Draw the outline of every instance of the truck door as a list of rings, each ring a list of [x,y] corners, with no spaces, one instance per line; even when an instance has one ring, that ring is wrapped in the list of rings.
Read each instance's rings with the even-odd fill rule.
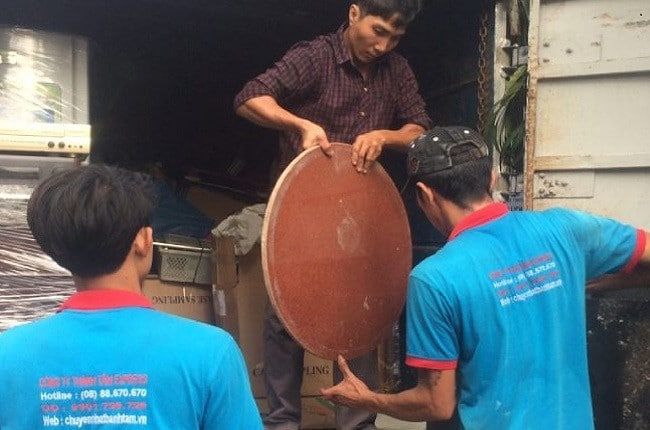
[[[650,2],[646,0],[569,0],[565,1],[531,0],[529,38],[529,89],[527,119],[525,205],[537,211],[552,206],[570,207],[619,219],[641,228],[650,229]],[[596,428],[609,429],[647,428],[650,417],[650,363],[647,359],[650,342],[650,287],[587,298],[587,333],[591,382]]]
[[[541,209],[551,206],[566,206],[617,218],[646,229],[650,228],[650,79],[650,3],[646,0],[586,0],[548,1],[532,0],[531,5],[531,18],[529,62],[530,78],[527,141],[526,204],[528,208]]]

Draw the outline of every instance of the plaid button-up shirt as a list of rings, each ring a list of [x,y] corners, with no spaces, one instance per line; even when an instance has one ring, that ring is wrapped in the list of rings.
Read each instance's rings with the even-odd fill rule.
[[[351,62],[351,56],[343,41],[345,26],[341,26],[337,32],[321,36],[311,41],[297,43],[277,62],[265,72],[247,83],[234,100],[235,110],[250,98],[267,95],[273,97],[279,105],[296,115],[322,126],[331,142],[352,143],[358,135],[378,129],[397,129],[408,123],[420,125],[426,129],[431,127],[431,121],[426,112],[424,102],[418,91],[418,86],[414,75],[406,60],[394,51],[389,53],[375,63],[366,81]],[[282,131],[280,135],[280,168],[284,169],[301,150],[301,137],[299,133]]]

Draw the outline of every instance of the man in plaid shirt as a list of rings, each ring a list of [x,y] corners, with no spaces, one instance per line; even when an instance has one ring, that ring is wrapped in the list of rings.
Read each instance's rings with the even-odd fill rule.
[[[237,114],[259,125],[279,130],[280,155],[279,168],[283,170],[300,151],[318,145],[329,156],[332,141],[350,143],[353,148],[351,163],[360,173],[366,173],[385,148],[406,149],[412,140],[432,126],[415,78],[406,60],[393,50],[421,7],[422,0],[351,0],[348,21],[335,32],[307,42],[299,42],[268,70],[247,83],[235,99],[234,106]],[[265,370],[270,414],[264,419],[267,430],[298,430],[300,422],[300,391],[304,350],[290,337],[276,315],[271,313],[265,320]],[[337,414],[337,425],[340,430],[374,429],[375,415],[362,410],[342,409]],[[372,359],[368,356],[351,362],[351,367],[373,382]]]

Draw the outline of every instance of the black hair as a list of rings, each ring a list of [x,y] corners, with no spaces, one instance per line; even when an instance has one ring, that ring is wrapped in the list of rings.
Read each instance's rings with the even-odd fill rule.
[[[119,168],[97,164],[93,164],[56,173],[45,180],[34,190],[28,204],[27,213],[28,224],[37,243],[53,260],[76,276],[83,278],[91,278],[115,272],[124,262],[139,230],[149,225],[154,203],[152,182],[147,176]]]
[[[454,166],[450,168],[434,173],[415,177],[413,182],[421,182],[434,190],[446,199],[465,209],[469,209],[472,203],[480,201],[489,196],[492,177],[492,159],[488,156],[476,159],[471,154],[475,148],[471,143],[453,148],[450,154]]]
[[[390,20],[396,13],[398,16],[396,22],[396,26],[401,27],[405,27],[412,21],[422,8],[422,0],[351,0],[350,4],[356,4],[361,10],[362,16],[369,15],[378,16],[386,20]]]

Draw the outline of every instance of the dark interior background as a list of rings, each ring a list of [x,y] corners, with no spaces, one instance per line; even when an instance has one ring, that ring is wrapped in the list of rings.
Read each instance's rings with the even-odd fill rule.
[[[90,111],[93,134],[92,160],[113,163],[137,169],[147,169],[157,163],[169,177],[182,177],[189,172],[208,182],[259,196],[269,191],[269,169],[276,152],[276,133],[254,126],[235,116],[232,109],[232,99],[246,81],[263,71],[295,42],[337,29],[347,16],[348,0],[0,0],[0,24],[85,35],[90,39]],[[474,126],[476,122],[476,90],[478,30],[482,3],[470,0],[425,0],[425,6],[398,48],[409,60],[417,76],[431,116],[436,124],[463,124]],[[412,194],[406,197],[416,243],[437,244],[442,240],[426,223],[415,208]],[[398,184],[404,179],[402,154],[387,154],[383,161]]]
[[[232,99],[246,81],[261,72],[295,42],[335,30],[344,21],[349,3],[344,0],[0,0],[0,24],[86,35],[91,42],[90,81],[90,109],[93,138],[92,159],[145,170],[158,163],[171,178],[191,173],[214,185],[238,190],[258,198],[269,190],[269,168],[276,151],[276,136],[236,117],[232,110]],[[476,125],[477,90],[478,34],[482,2],[474,0],[425,0],[425,7],[398,48],[407,58],[415,71],[434,123]],[[648,428],[642,423],[649,393],[641,373],[647,366],[623,366],[647,350],[648,301],[588,300],[589,334],[593,394],[598,428]],[[444,241],[419,214],[412,194],[404,196],[414,237],[416,262]],[[399,155],[382,160],[399,185],[404,178],[403,160]],[[402,369],[404,386],[413,383],[406,370]],[[14,280],[6,288],[17,291]],[[621,409],[637,413],[620,414]]]

